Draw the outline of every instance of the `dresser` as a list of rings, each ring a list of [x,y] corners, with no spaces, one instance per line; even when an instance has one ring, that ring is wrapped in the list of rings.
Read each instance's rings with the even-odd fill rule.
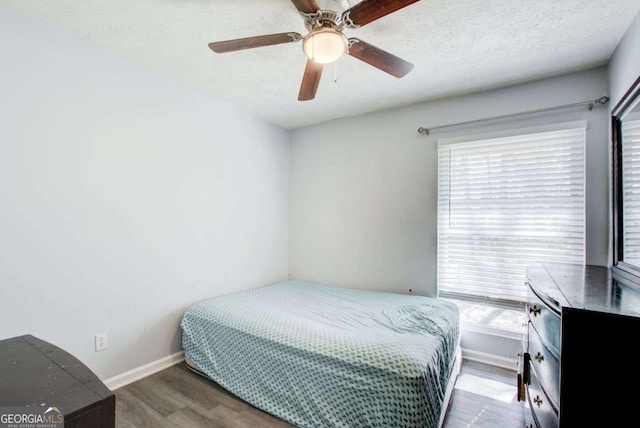
[[[62,415],[63,424],[52,424],[69,428],[113,428],[115,424],[115,396],[88,367],[66,351],[50,343],[31,335],[26,335],[0,340],[0,414],[2,408],[36,408],[44,411],[49,408]]]
[[[527,268],[527,328],[519,363],[518,376],[519,399],[525,401],[527,426],[532,428],[575,427],[617,427],[640,426],[640,402],[634,390],[640,380],[636,365],[639,355],[637,351],[640,340],[640,288],[632,279],[605,267],[556,263],[535,263]]]

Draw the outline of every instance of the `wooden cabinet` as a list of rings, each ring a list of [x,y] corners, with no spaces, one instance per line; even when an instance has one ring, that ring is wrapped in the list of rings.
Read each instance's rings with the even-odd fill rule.
[[[0,407],[50,406],[60,410],[64,418],[64,427],[69,428],[111,428],[115,426],[115,396],[90,369],[69,353],[45,341],[30,335],[0,340]]]
[[[528,322],[519,369],[520,397],[525,401],[528,425],[540,428],[592,426],[621,427],[637,423],[637,405],[632,389],[640,379],[634,363],[640,330],[640,287],[633,279],[616,273],[604,267],[555,263],[536,263],[527,268],[528,301],[526,307]]]

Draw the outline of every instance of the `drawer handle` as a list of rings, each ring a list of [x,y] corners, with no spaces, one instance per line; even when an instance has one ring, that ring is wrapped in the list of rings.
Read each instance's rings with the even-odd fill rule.
[[[537,362],[538,360],[538,363],[542,363],[542,362],[544,359],[543,355],[539,352],[537,352],[537,353],[534,357]]]
[[[533,400],[536,405],[540,408],[542,403],[542,400],[539,395],[536,395],[536,396]]]
[[[535,305],[529,309],[529,312],[536,316],[541,313],[541,309]]]

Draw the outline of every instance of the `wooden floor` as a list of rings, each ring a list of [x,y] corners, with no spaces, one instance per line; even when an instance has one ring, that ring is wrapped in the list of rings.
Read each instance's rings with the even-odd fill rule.
[[[292,427],[291,425],[253,407],[227,392],[216,384],[190,371],[182,363],[116,390],[116,426],[120,428],[164,428],[182,428],[219,427],[223,428]],[[465,361],[453,394],[453,399],[443,428],[512,428],[524,426],[524,409],[522,404],[516,401],[515,373],[510,371]]]

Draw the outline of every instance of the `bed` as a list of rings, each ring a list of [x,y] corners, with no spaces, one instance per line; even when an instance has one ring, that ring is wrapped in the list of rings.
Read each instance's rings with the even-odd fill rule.
[[[442,425],[461,361],[460,348],[459,312],[455,304],[444,300],[420,296],[350,289],[293,280],[217,297],[193,305],[186,310],[181,322],[182,340],[186,363],[190,369],[214,381],[230,392],[248,403],[298,427],[438,427]]]

